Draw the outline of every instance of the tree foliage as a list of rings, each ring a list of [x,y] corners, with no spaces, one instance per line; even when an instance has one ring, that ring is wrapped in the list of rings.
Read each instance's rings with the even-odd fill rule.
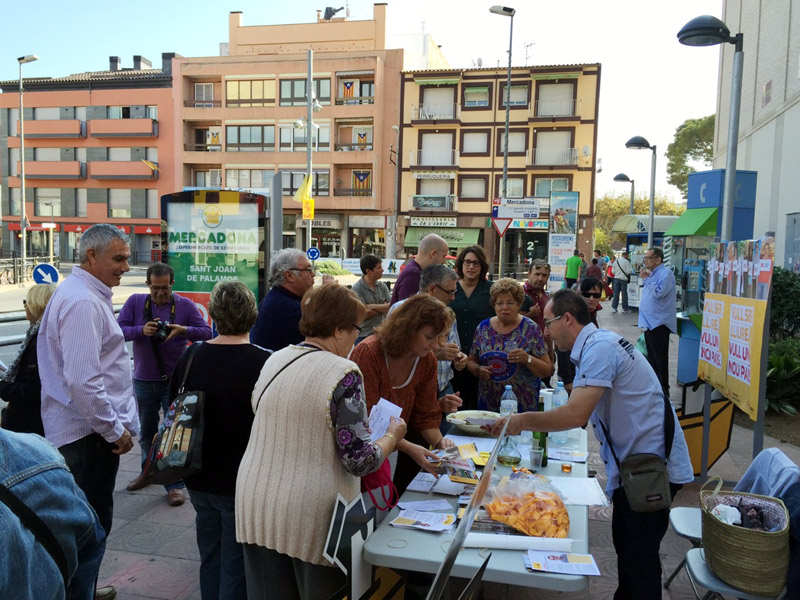
[[[595,245],[597,246],[602,239],[609,249],[613,246],[625,241],[625,234],[611,234],[611,230],[616,220],[630,212],[630,195],[622,193],[614,195],[607,194],[596,201],[594,209]],[[685,205],[673,203],[667,196],[656,195],[655,202],[655,215],[681,215],[685,210]],[[649,196],[636,196],[634,203],[634,215],[649,215]]]
[[[697,170],[690,165],[690,161],[700,161],[709,167],[712,163],[715,114],[706,117],[697,119],[688,119],[676,129],[674,141],[668,147],[665,155],[668,160],[667,166],[668,182],[679,188],[683,197],[687,199],[688,191],[688,176]]]

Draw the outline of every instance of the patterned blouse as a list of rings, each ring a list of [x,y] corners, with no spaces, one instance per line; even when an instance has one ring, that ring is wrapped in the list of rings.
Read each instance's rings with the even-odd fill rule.
[[[537,411],[540,379],[531,373],[527,365],[508,362],[508,353],[511,349],[519,348],[536,357],[546,354],[546,345],[540,328],[530,318],[522,317],[521,323],[509,334],[500,334],[490,324],[491,319],[484,319],[476,329],[470,354],[478,356],[480,365],[490,367],[492,374],[488,380],[479,380],[478,409],[483,410],[498,411],[501,397],[505,389],[505,385],[510,385],[518,400],[518,412]]]

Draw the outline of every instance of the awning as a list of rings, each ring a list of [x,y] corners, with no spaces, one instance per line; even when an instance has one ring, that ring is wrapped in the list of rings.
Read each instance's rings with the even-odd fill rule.
[[[648,233],[649,215],[624,215],[617,220],[612,227],[611,233],[624,233],[629,234],[644,233]],[[672,224],[678,220],[679,216],[654,215],[654,232],[663,232],[670,228]]]
[[[699,208],[697,209],[687,209],[669,229],[665,232],[665,236],[717,236],[718,208]]]
[[[488,86],[465,86],[464,91],[465,94],[474,93],[488,93],[489,89]]]
[[[464,247],[478,244],[479,235],[480,229],[475,228],[425,227],[407,227],[404,246],[409,247],[414,247],[418,246],[421,239],[427,235],[432,234],[436,234],[443,238],[447,242],[449,247],[453,248]]]
[[[414,82],[419,85],[429,85],[433,86],[450,85],[459,84],[460,80],[459,76],[454,78],[442,78],[420,79],[415,79]]]
[[[336,76],[339,77],[344,78],[352,76],[369,75],[374,75],[374,70],[370,69],[368,70],[362,70],[340,71],[336,71]]]

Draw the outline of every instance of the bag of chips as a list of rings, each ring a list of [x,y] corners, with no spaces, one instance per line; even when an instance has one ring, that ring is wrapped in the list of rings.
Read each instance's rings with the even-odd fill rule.
[[[490,496],[484,504],[486,511],[493,520],[504,523],[529,536],[542,537],[567,538],[569,531],[569,517],[562,498],[559,493],[545,478],[534,476],[501,481],[498,485],[489,491]]]

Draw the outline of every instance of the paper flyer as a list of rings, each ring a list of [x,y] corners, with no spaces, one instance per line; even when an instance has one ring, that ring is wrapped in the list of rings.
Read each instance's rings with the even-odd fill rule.
[[[402,408],[390,402],[384,398],[380,398],[378,402],[372,409],[369,416],[369,425],[371,432],[371,441],[376,441],[385,435],[391,421],[391,417],[400,418],[402,412]]]
[[[395,527],[417,529],[426,531],[439,532],[450,530],[457,519],[455,514],[446,514],[426,512],[410,510],[401,510],[400,514],[389,524]]]
[[[526,569],[533,571],[541,571],[553,573],[573,575],[585,575],[600,576],[601,574],[592,555],[588,554],[573,554],[569,553],[528,550],[523,559]]]

